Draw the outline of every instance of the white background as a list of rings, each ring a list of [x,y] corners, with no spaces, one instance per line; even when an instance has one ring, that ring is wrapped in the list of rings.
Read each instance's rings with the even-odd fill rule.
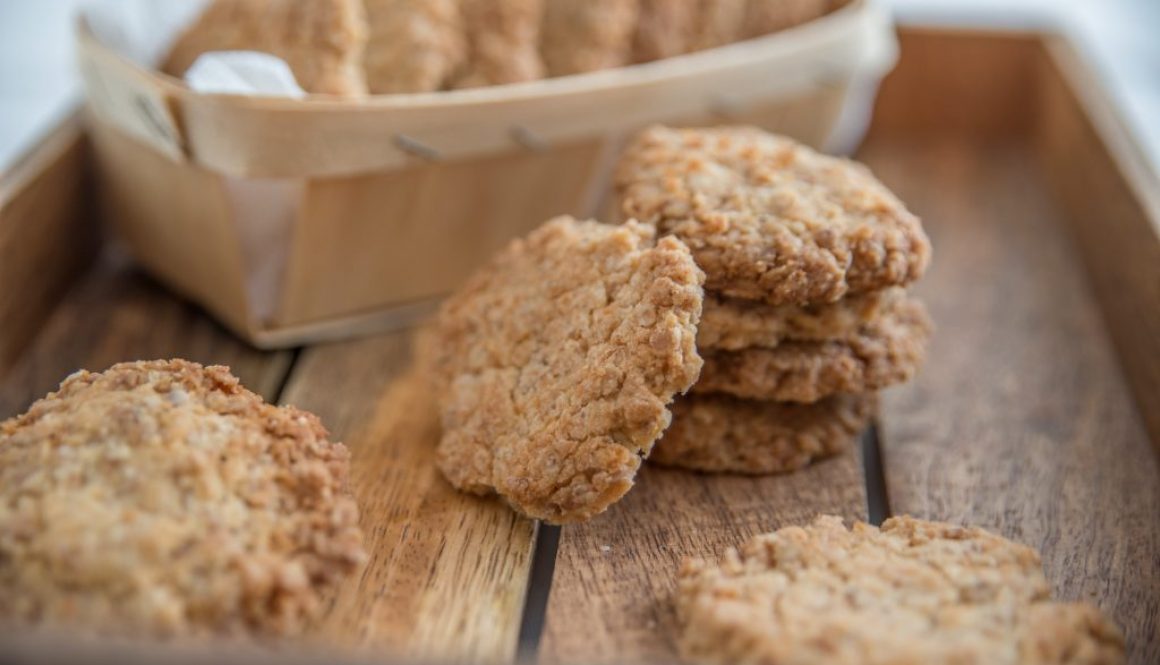
[[[1154,165],[1160,165],[1160,0],[883,0],[903,23],[1027,27],[1056,26],[1072,35],[1090,56]],[[86,0],[0,0],[0,172],[76,103],[78,85],[73,69],[71,37],[73,11]]]

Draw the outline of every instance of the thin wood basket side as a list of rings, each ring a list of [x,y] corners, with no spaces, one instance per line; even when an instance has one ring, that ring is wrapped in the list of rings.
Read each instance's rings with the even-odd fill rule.
[[[312,180],[305,184],[301,212],[294,230],[275,327],[285,327],[438,297],[454,288],[501,246],[549,218],[561,214],[583,215],[589,210],[590,186],[603,167],[604,141],[591,141],[542,151],[530,150],[467,161],[425,163],[406,169],[353,177]]]
[[[89,213],[88,202],[92,194],[90,172],[90,146],[83,134],[80,119],[74,116],[61,125],[48,140],[35,148],[8,171],[0,172],[0,333],[0,377],[4,376],[75,278],[89,263],[97,248],[97,219]]]
[[[235,331],[245,335],[250,328],[241,248],[236,230],[236,219],[221,177],[186,162],[176,162],[143,143],[100,121],[90,122],[90,132],[95,146],[100,203],[104,216],[140,262],[173,289],[203,306]]]
[[[1160,177],[1139,149],[1090,67],[1067,41],[1058,38],[1047,40],[1038,61],[1042,70],[1035,137],[1041,165],[1060,202],[1066,207],[1065,216],[1086,267],[1120,360],[1155,449],[1160,450]]]

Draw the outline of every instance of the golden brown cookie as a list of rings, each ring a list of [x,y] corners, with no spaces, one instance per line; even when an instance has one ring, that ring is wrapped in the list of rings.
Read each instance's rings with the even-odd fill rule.
[[[932,325],[922,304],[916,300],[903,300],[852,334],[827,341],[811,342],[785,342],[772,349],[750,348],[735,351],[703,350],[704,367],[693,392],[721,392],[748,399],[806,402],[814,402],[832,394],[869,392],[909,380],[922,365]]]
[[[692,33],[699,16],[699,0],[641,0],[636,30],[633,42],[633,62],[646,62],[670,57],[686,53],[690,47]]]
[[[831,0],[748,0],[746,9],[743,33],[743,37],[747,39],[772,33],[802,24],[822,16],[835,9],[838,4]]]
[[[368,28],[368,39],[363,60],[368,91],[373,94],[414,93],[440,90],[448,85],[453,72],[462,66],[466,51],[463,22],[458,0],[363,0]]]
[[[702,318],[698,328],[697,344],[700,349],[739,350],[752,347],[773,348],[786,341],[823,341],[846,336],[878,317],[905,297],[905,291],[900,286],[848,297],[831,304],[805,306],[789,305],[774,306],[755,301],[726,298],[706,293]]]
[[[728,550],[720,562],[686,561],[679,574],[678,611],[682,625],[679,647],[687,661],[699,663],[833,663],[847,665],[898,663],[983,663],[997,665],[1116,664],[1125,662],[1123,638],[1117,628],[1091,604],[1054,602],[1036,551],[982,530],[902,517],[888,519],[880,529],[859,522],[847,531],[840,518],[822,516],[806,527],[789,527],[751,539],[740,551]]]
[[[689,50],[697,51],[729,44],[741,39],[743,34],[746,9],[746,0],[699,0],[698,15],[694,23],[689,42]]]
[[[454,84],[456,88],[467,88],[537,80],[545,76],[545,68],[539,52],[540,27],[544,11],[544,0],[461,0],[467,33],[469,58]]]
[[[349,96],[365,95],[367,89],[362,64],[366,35],[366,25],[361,0],[213,0],[204,12],[176,41],[162,67],[166,73],[181,77],[200,55],[211,51],[248,50],[270,53],[286,61],[301,88],[310,93]]]
[[[227,369],[174,360],[119,364],[102,373],[77,372],[23,414],[0,424],[0,619],[7,622],[61,624],[97,633],[145,636],[258,633],[293,634],[318,613],[329,590],[364,561],[357,506],[347,491],[348,450],[330,440],[315,415],[270,404],[243,388]]]
[[[726,296],[766,301],[771,304],[815,304],[833,302],[842,297],[910,283],[920,277],[929,262],[930,246],[918,219],[863,167],[849,161],[822,155],[791,140],[749,127],[678,130],[655,126],[638,135],[622,157],[616,177],[616,188],[624,215],[655,225],[661,235],[674,235],[689,245],[699,266],[707,273],[706,288]]]
[[[749,474],[783,473],[803,468],[812,461],[848,451],[870,420],[875,402],[874,395],[839,395],[811,404],[743,400],[725,395],[703,394],[678,398],[672,407],[673,421],[651,453],[649,462],[707,472],[727,472]]]
[[[640,0],[546,0],[545,11],[542,28],[541,53],[550,76],[561,76],[618,67],[630,62]]]
[[[600,513],[629,490],[641,461],[669,423],[668,403],[692,384],[702,364],[695,348],[695,328],[701,312],[703,277],[685,246],[671,237],[657,242],[651,227],[634,223],[619,226],[562,217],[551,221],[506,248],[443,305],[436,325],[443,433],[438,450],[438,465],[454,487],[478,494],[498,493],[522,514],[554,522],[578,521]]]

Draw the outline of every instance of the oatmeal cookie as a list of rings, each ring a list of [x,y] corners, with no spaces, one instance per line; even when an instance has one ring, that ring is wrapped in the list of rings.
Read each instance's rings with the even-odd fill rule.
[[[821,516],[807,527],[790,527],[751,539],[740,551],[728,550],[718,564],[697,560],[686,561],[679,574],[677,602],[682,629],[678,644],[686,660],[699,663],[802,663],[881,664],[889,663],[1088,664],[1114,664],[1125,662],[1123,639],[1118,629],[1091,604],[1054,602],[1036,551],[985,531],[904,517],[888,519],[880,529],[859,522],[847,531],[840,518]]]
[[[618,67],[630,62],[640,0],[545,0],[546,4],[542,28],[541,53],[550,76],[561,76]]]
[[[636,30],[633,42],[633,62],[646,62],[670,57],[682,54],[689,50],[692,32],[698,18],[698,0],[641,0]]]
[[[817,342],[785,342],[773,349],[749,348],[735,351],[703,350],[704,366],[693,392],[721,392],[748,399],[813,402],[833,394],[868,392],[906,381],[914,376],[924,361],[927,343],[932,327],[924,307],[917,300],[904,300],[854,333],[841,338]]]
[[[361,0],[213,0],[197,20],[177,39],[162,67],[166,73],[181,77],[200,55],[212,51],[249,50],[269,53],[286,61],[301,88],[310,93],[349,96],[365,95],[367,88],[362,64],[367,28]]]
[[[748,127],[681,130],[654,126],[636,137],[620,161],[615,183],[623,214],[657,226],[660,235],[674,235],[689,245],[699,266],[707,273],[706,289],[732,297],[760,300],[773,304],[816,304],[833,302],[844,296],[909,284],[920,277],[929,263],[930,247],[919,220],[863,167],[853,162],[823,155],[786,138]]]
[[[465,55],[464,30],[458,0],[363,0],[369,34],[363,61],[368,91],[373,94],[409,93],[436,91],[446,87],[454,71],[462,65]]]
[[[786,341],[824,341],[849,335],[881,315],[905,297],[905,292],[900,286],[848,297],[831,304],[806,306],[788,305],[774,306],[755,301],[726,298],[706,293],[702,318],[698,328],[697,344],[699,349],[739,350],[752,347],[773,348]]]
[[[672,407],[673,421],[651,453],[648,461],[697,471],[754,474],[783,473],[803,468],[812,461],[847,451],[870,420],[875,402],[874,395],[839,395],[811,404],[743,400],[725,395],[710,394],[678,398]]]
[[[122,363],[102,373],[77,372],[23,414],[0,424],[0,619],[8,622],[62,624],[96,633],[147,636],[225,634],[293,634],[318,613],[329,590],[365,560],[356,504],[347,491],[348,450],[330,441],[316,416],[293,408],[270,405],[242,387],[227,369],[174,360]]]
[[[689,42],[689,50],[696,51],[717,47],[735,42],[742,38],[746,9],[746,0],[699,0],[698,13]]]
[[[652,227],[632,222],[619,227],[564,217],[552,220],[504,250],[443,305],[436,326],[443,434],[437,453],[439,467],[455,488],[479,494],[499,494],[521,513],[552,522],[580,521],[601,512],[629,490],[641,461],[669,423],[668,402],[694,382],[702,363],[695,349],[695,328],[701,312],[703,274],[697,269],[687,248],[672,237],[656,241]]]
[[[840,7],[842,3],[834,0],[748,0],[746,8],[743,35],[747,39],[765,35],[796,26],[820,17]]]
[[[467,33],[469,57],[453,86],[459,88],[465,88],[521,82],[542,79],[545,75],[545,67],[539,51],[540,27],[544,11],[544,0],[461,0]]]

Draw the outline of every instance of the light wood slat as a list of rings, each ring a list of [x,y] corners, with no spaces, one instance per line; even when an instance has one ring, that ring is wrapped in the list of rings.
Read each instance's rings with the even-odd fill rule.
[[[917,289],[930,305],[937,327],[926,368],[916,382],[886,394],[882,408],[880,430],[888,497],[893,513],[982,525],[1041,550],[1046,570],[1059,598],[1092,600],[1125,628],[1132,663],[1160,662],[1160,473],[1155,455],[1117,362],[1078,254],[1068,240],[1060,211],[1048,196],[1029,147],[948,140],[904,143],[885,139],[874,142],[862,154],[871,166],[925,220],[935,245],[933,268]]]
[[[759,478],[698,474],[649,466],[641,473],[635,488],[609,511],[586,524],[563,526],[540,654],[541,663],[668,662],[675,658],[676,617],[671,603],[677,569],[685,556],[717,557],[726,547],[739,545],[751,535],[810,520],[818,513],[838,514],[850,520],[866,518],[866,501],[858,452],[854,446],[848,453],[792,474]]]
[[[434,397],[419,373],[410,371],[410,334],[395,334],[311,348],[301,354],[282,400],[318,414],[336,438],[345,441],[352,453],[352,488],[359,501],[370,560],[360,577],[347,581],[319,630],[316,640],[343,648],[385,655],[477,662],[508,662],[514,658],[537,528],[497,501],[457,493],[436,470],[433,452],[440,434]]]
[[[275,397],[289,366],[290,352],[260,352],[239,341],[189,303],[178,300],[117,257],[106,256],[67,293],[12,370],[0,380],[0,419],[24,411],[31,402],[57,387],[64,378],[78,369],[103,370],[116,362],[179,357],[207,364],[228,364],[245,386],[271,400]]]

